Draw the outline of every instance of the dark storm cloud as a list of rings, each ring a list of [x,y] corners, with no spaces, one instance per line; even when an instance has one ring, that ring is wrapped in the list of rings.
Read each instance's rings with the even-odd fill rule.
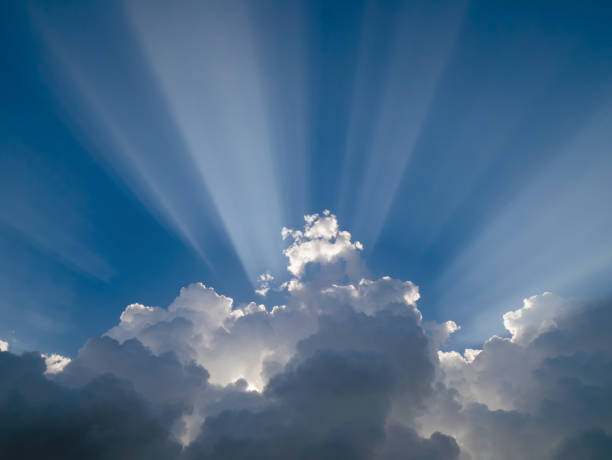
[[[45,363],[39,355],[30,353],[18,356],[5,352],[0,354],[0,459],[101,459],[131,460],[136,459],[170,459],[176,456],[180,450],[178,444],[169,437],[169,422],[175,415],[154,410],[136,393],[130,385],[110,375],[97,378],[78,390],[60,386],[44,378]]]

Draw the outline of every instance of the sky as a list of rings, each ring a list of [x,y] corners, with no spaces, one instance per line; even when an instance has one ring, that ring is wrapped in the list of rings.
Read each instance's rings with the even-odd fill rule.
[[[14,430],[0,437],[0,453],[15,455],[32,426],[44,431],[59,416],[57,448],[79,459],[100,451],[101,458],[242,458],[255,448],[261,458],[352,458],[393,459],[410,451],[413,459],[593,458],[612,449],[610,345],[604,326],[611,326],[612,266],[612,9],[607,2],[367,1],[186,0],[177,5],[162,0],[52,1],[3,1],[0,12],[0,354],[0,388],[13,391],[25,381],[22,399],[0,398],[0,424]],[[67,442],[90,429],[78,420],[125,419],[107,439]],[[36,422],[13,425],[2,417],[3,410]],[[99,414],[101,400],[116,404],[117,413]],[[40,405],[62,408],[40,419]],[[27,459],[51,447],[33,445]],[[533,445],[533,451],[516,453],[516,445]],[[334,400],[340,389],[348,389],[346,399]],[[150,435],[160,443],[143,450]],[[124,402],[134,420],[120,415]],[[309,428],[323,416],[330,424]]]
[[[480,341],[492,330],[503,331],[498,315],[526,296],[550,289],[571,297],[608,294],[612,263],[610,181],[611,40],[606,5],[517,4],[402,2],[270,2],[252,3],[190,2],[171,10],[164,2],[8,2],[3,8],[1,187],[0,241],[2,297],[0,334],[22,349],[47,349],[71,355],[86,338],[110,327],[124,306],[135,301],[167,306],[182,285],[200,281],[244,302],[252,301],[260,273],[286,277],[280,228],[299,226],[303,215],[330,208],[365,247],[365,257],[374,274],[414,280],[426,294],[422,307],[426,318],[460,320],[464,344]]]

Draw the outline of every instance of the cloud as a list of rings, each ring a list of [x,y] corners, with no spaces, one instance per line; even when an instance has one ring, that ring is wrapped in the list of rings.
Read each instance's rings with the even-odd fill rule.
[[[416,303],[420,297],[418,287],[409,281],[394,280],[387,276],[385,276],[375,281],[365,279],[361,279],[357,285],[350,284],[346,285],[338,285],[334,284],[330,287],[323,290],[323,294],[331,297],[342,303],[345,303],[352,306],[356,310],[371,315],[379,311],[392,307],[399,308],[399,311],[408,308],[413,312],[417,312]]]
[[[424,399],[428,397],[434,376],[434,364],[427,352],[427,339],[416,315],[395,316],[391,311],[379,312],[374,317],[348,309],[339,314],[320,316],[318,332],[298,343],[297,352],[285,369],[271,379],[262,395],[267,404],[260,411],[230,410],[206,419],[200,436],[189,448],[189,458],[199,458],[200,452],[209,452],[209,458],[264,458],[268,459],[301,458],[351,458],[356,459],[389,458],[386,446],[387,429],[386,424],[394,397],[408,398],[414,413],[418,412]],[[428,443],[412,431],[412,437],[405,440],[401,447],[407,453]],[[429,458],[456,458],[451,455]],[[434,436],[432,445],[438,441]],[[456,447],[451,453],[459,452]]]
[[[149,307],[138,304],[129,305],[122,314],[120,323],[108,332],[109,336],[122,340],[136,336],[153,324],[172,321],[177,318],[183,318],[192,322],[200,334],[199,340],[204,341],[202,345],[206,346],[212,332],[218,328],[223,326],[225,322],[233,316],[233,299],[216,293],[213,288],[207,287],[200,283],[194,283],[180,290],[180,294],[166,310],[155,307]]]
[[[111,374],[120,379],[129,381],[140,395],[150,401],[161,403],[185,403],[194,399],[198,392],[205,390],[208,384],[208,371],[194,363],[182,364],[174,353],[169,352],[156,355],[137,340],[131,339],[121,344],[109,337],[90,338],[76,358],[66,366],[61,374],[57,375],[56,380],[71,386],[83,386],[100,376]]]
[[[606,438],[612,430],[612,343],[608,332],[612,321],[609,301],[590,304],[573,303],[549,293],[526,298],[521,308],[504,315],[504,323],[511,334],[510,338],[491,337],[480,350],[466,350],[463,355],[456,352],[440,353],[440,364],[446,397],[440,397],[431,413],[423,418],[430,428],[441,427],[456,438],[473,459],[606,458],[589,452],[603,452],[598,445],[606,445]]]
[[[503,320],[505,328],[512,334],[512,342],[523,344],[527,344],[538,337],[543,333],[556,327],[555,319],[563,313],[566,303],[563,299],[549,292],[546,292],[541,295],[533,296],[524,300],[522,308],[517,310],[508,312],[503,315]]]
[[[607,459],[612,451],[612,437],[601,430],[590,430],[569,439],[561,446],[554,456],[554,460],[594,459]]]
[[[377,458],[380,460],[394,460],[398,459],[409,460],[449,460],[458,459],[460,454],[460,449],[455,439],[451,437],[438,432],[433,433],[429,438],[422,438],[413,430],[408,428],[396,425],[388,428],[388,438]]]
[[[270,289],[270,282],[275,279],[274,278],[269,272],[266,272],[266,273],[259,275],[258,280],[257,280],[259,284],[259,289],[255,289],[255,293],[261,296],[266,296],[266,295]]]
[[[35,439],[21,458],[40,458],[42,452],[64,458],[266,459],[319,458],[442,460],[542,460],[606,458],[612,437],[612,306],[610,302],[574,303],[548,292],[525,299],[523,305],[503,315],[507,337],[492,336],[479,348],[443,350],[448,337],[461,328],[453,320],[425,322],[417,304],[420,298],[418,285],[386,276],[371,280],[359,258],[360,248],[339,226],[336,217],[328,211],[306,216],[304,230],[283,230],[293,241],[286,254],[292,278],[286,281],[283,304],[271,307],[258,303],[236,304],[234,300],[200,283],[185,287],[167,308],[131,304],[123,311],[118,324],[101,337],[90,338],[72,361],[58,355],[0,353],[0,429],[0,456],[12,459],[24,439]],[[262,289],[272,289],[273,276],[261,275]]]
[[[129,386],[110,375],[105,375],[78,389],[68,389],[49,380],[44,376],[45,364],[41,355],[30,353],[19,356],[4,352],[0,356],[0,458],[38,459],[43,458],[81,459],[86,458],[127,460],[144,458],[165,460],[178,457],[180,446],[169,436],[169,423],[174,419],[172,414],[157,411],[146,403]]]
[[[310,263],[318,263],[329,264],[339,260],[352,261],[363,248],[359,241],[352,242],[350,233],[346,231],[340,231],[336,216],[325,210],[322,215],[314,214],[305,216],[305,230],[293,230],[283,227],[282,232],[283,239],[291,238],[294,242],[283,252],[289,260],[288,271],[298,278],[303,276],[305,267]]]
[[[266,362],[272,360],[284,364],[291,357],[295,343],[315,330],[317,318],[309,311],[281,306],[268,310],[265,306],[253,303],[235,307],[232,299],[218,294],[212,289],[197,283],[182,289],[176,300],[166,309],[135,304],[128,306],[122,314],[120,323],[106,334],[120,342],[136,339],[157,354],[173,352],[183,364],[193,361],[207,369],[214,384],[226,385],[244,377],[252,387],[261,389],[264,384],[262,373]]]
[[[50,354],[40,354],[45,360],[45,364],[46,368],[45,373],[48,374],[57,374],[62,372],[65,368],[71,361],[71,359],[56,353]]]
[[[1,340],[0,341],[0,352],[4,352],[8,351],[9,347],[9,346],[8,342]]]

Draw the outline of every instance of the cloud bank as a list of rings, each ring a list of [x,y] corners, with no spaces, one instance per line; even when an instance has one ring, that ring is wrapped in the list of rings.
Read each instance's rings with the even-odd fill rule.
[[[267,273],[261,276],[260,296],[272,289],[285,294],[283,305],[238,304],[199,282],[183,288],[168,308],[129,304],[116,325],[101,337],[90,338],[72,361],[58,355],[11,354],[5,341],[0,344],[0,458],[190,459],[464,459],[605,459],[612,453],[612,306],[609,301],[574,303],[548,292],[525,299],[523,305],[502,316],[508,337],[492,337],[477,349],[443,351],[445,340],[460,327],[451,320],[444,323],[425,323],[418,308],[419,290],[412,282],[383,277],[371,280],[360,258],[361,247],[329,211],[306,216],[304,230],[282,229],[282,237],[291,240],[286,250],[288,277],[277,280]]]

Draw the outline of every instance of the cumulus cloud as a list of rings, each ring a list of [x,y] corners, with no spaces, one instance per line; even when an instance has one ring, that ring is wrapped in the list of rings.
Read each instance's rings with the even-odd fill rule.
[[[467,350],[462,354],[455,352],[439,353],[444,391],[422,422],[430,428],[442,427],[456,438],[473,459],[487,459],[608,458],[610,450],[604,456],[602,446],[609,445],[608,437],[612,429],[612,341],[608,332],[612,322],[611,305],[607,302],[592,304],[571,303],[549,292],[525,299],[522,307],[504,315],[504,323],[510,334],[509,338],[492,337],[478,350]]]
[[[50,354],[44,354],[40,355],[45,359],[46,370],[45,371],[46,374],[57,374],[63,371],[67,365],[71,362],[70,358],[61,355],[59,354],[54,353]]]
[[[100,376],[111,374],[118,378],[129,381],[140,395],[148,400],[161,403],[183,403],[193,400],[196,394],[207,387],[209,374],[206,370],[194,363],[182,364],[174,353],[169,352],[155,355],[138,340],[130,339],[121,344],[110,337],[91,338],[80,351],[76,359],[68,364],[63,371],[56,376],[55,380],[71,386],[83,386]]]
[[[305,267],[311,263],[329,264],[341,260],[351,262],[363,248],[362,244],[358,241],[352,242],[351,235],[348,231],[340,231],[336,216],[325,210],[322,215],[314,214],[305,216],[305,230],[292,230],[285,227],[281,230],[283,239],[291,238],[293,242],[284,252],[289,261],[287,268],[295,277],[300,278],[304,273]]]
[[[461,328],[453,320],[425,322],[418,306],[420,291],[412,282],[383,277],[371,280],[359,259],[361,247],[329,211],[306,216],[304,230],[283,230],[283,237],[293,240],[285,252],[291,277],[282,284],[283,304],[272,306],[254,302],[239,304],[199,282],[185,287],[167,308],[133,304],[125,308],[117,325],[101,337],[90,338],[73,360],[57,355],[0,353],[0,458],[60,458],[139,459],[285,459],[289,458],[407,460],[527,460],[608,459],[612,440],[612,305],[608,302],[579,304],[548,293],[532,296],[500,318],[509,333],[504,337],[491,336],[481,347],[453,350],[442,349],[449,336]],[[260,277],[261,296],[272,288],[273,276],[266,273]]]
[[[566,302],[561,298],[549,292],[524,299],[523,305],[520,309],[508,312],[503,315],[503,320],[505,328],[512,334],[512,342],[523,344],[527,344],[545,332],[554,329],[557,325],[556,321],[563,313],[566,308]]]
[[[197,283],[181,290],[176,300],[166,309],[135,304],[128,306],[122,314],[120,323],[106,334],[120,342],[136,339],[157,354],[173,352],[182,363],[194,362],[206,368],[215,384],[227,385],[239,379],[246,379],[250,387],[261,389],[264,384],[264,368],[271,360],[284,365],[291,356],[295,343],[315,330],[316,317],[309,312],[298,308],[279,306],[269,309],[260,304],[253,303],[235,307],[231,298],[218,294],[212,289]]]
[[[339,302],[350,305],[356,310],[371,315],[388,308],[398,308],[400,311],[407,308],[414,312],[420,313],[416,307],[416,303],[420,297],[418,287],[409,281],[394,280],[386,275],[378,280],[361,279],[357,285],[350,284],[346,285],[338,285],[334,284],[330,287],[322,290],[323,294],[333,298]]]
[[[429,394],[434,375],[434,364],[427,352],[427,340],[416,315],[394,315],[390,310],[371,316],[348,309],[339,314],[320,316],[318,332],[298,343],[296,353],[283,371],[271,379],[262,395],[266,403],[259,411],[230,410],[206,419],[201,435],[188,449],[195,459],[202,451],[209,452],[209,458],[253,458],[253,452],[257,452],[259,458],[275,459],[296,458],[352,458],[356,459],[389,458],[386,453],[387,421],[393,398],[408,398],[410,410],[415,414],[422,409],[422,402]],[[404,440],[402,447],[408,455],[414,448],[423,448],[424,443],[439,444],[438,436],[426,441],[411,431],[413,437]],[[441,443],[453,444],[451,440],[444,438]],[[453,455],[428,458],[455,458]],[[445,452],[446,446],[442,445],[438,450]],[[438,447],[431,446],[432,452]]]

